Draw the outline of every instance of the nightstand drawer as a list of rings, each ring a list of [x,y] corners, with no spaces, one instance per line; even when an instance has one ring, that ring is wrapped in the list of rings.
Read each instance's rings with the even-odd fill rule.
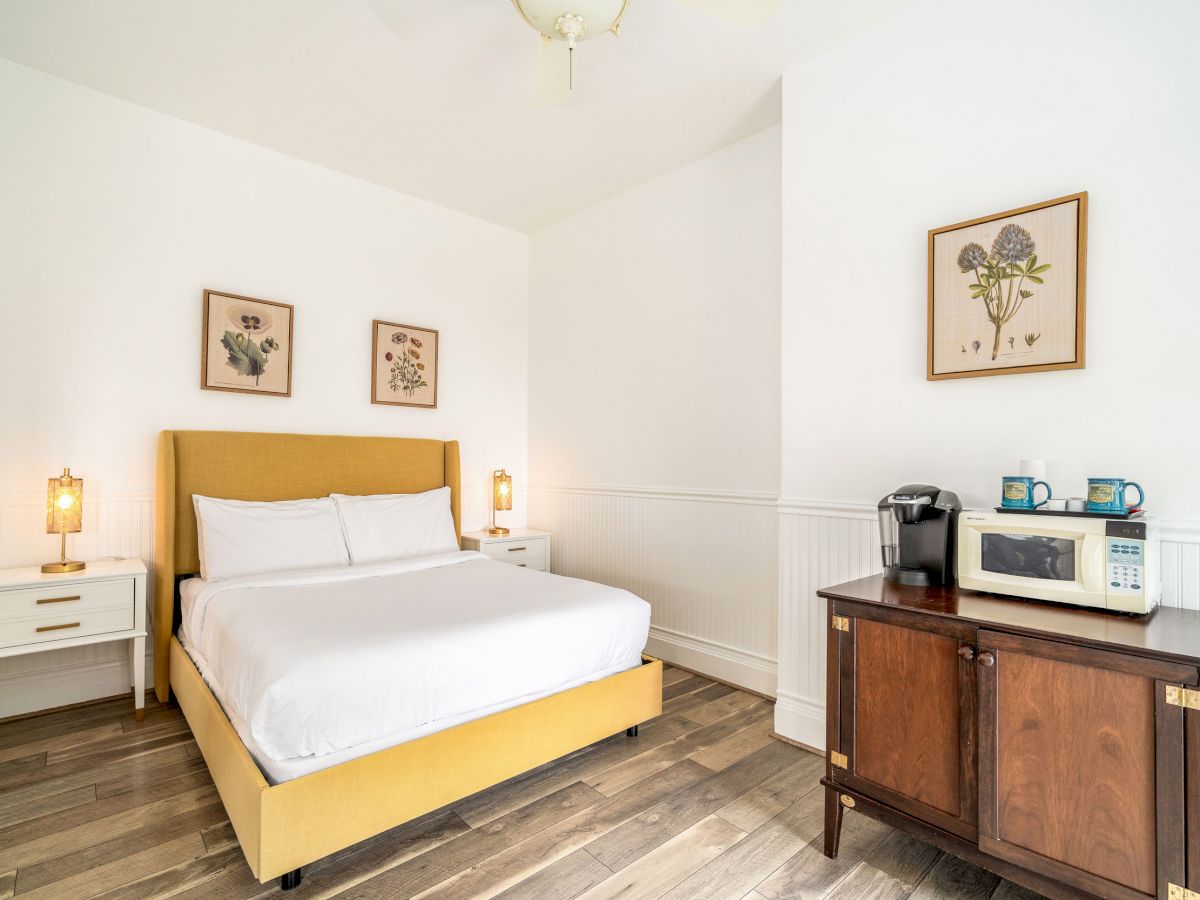
[[[526,563],[532,568],[535,561],[540,562],[538,567],[543,568],[546,557],[546,540],[540,537],[527,539],[499,542],[489,542],[482,547],[483,552],[494,559],[515,564]]]
[[[9,622],[37,617],[53,617],[67,621],[74,621],[85,612],[124,606],[132,613],[135,586],[132,578],[104,581],[79,583],[74,581],[0,592],[0,627]]]
[[[45,615],[15,620],[0,621],[0,648],[54,641],[106,633],[132,630],[134,626],[134,612],[132,602],[106,609],[76,610],[64,609],[52,615]]]
[[[517,566],[536,571],[548,571],[547,559],[543,556],[540,555],[528,557],[520,560],[500,560]]]

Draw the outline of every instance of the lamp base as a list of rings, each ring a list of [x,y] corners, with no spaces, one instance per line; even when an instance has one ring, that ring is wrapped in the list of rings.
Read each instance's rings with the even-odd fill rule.
[[[491,526],[488,530],[488,535],[506,535],[510,533],[510,529],[496,526]]]
[[[57,574],[73,572],[83,570],[86,566],[86,562],[63,560],[65,561],[43,564],[41,567],[41,572],[49,574]]]

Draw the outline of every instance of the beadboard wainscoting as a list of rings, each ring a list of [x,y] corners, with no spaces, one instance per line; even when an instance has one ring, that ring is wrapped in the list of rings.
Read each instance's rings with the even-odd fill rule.
[[[732,492],[644,487],[570,485],[532,487],[529,492],[529,525],[551,532],[551,567],[554,572],[624,588],[647,600],[653,608],[648,652],[673,663],[769,696],[775,695],[777,677],[776,638],[778,545],[775,495],[763,492]]]
[[[128,642],[114,642],[0,659],[0,718],[115,695],[128,691]],[[145,561],[153,580],[154,518],[154,493],[146,491],[100,491],[85,492],[83,530],[68,537],[68,553],[74,559],[93,560],[105,557],[139,557]],[[0,494],[0,568],[34,565],[57,559],[61,545],[58,536],[45,534],[45,492],[12,492]],[[488,521],[490,486],[464,485],[462,502],[464,531],[480,527]],[[152,642],[147,641],[148,684],[153,680]],[[523,508],[523,491],[513,493],[517,516]]]
[[[783,736],[818,750],[825,748],[825,710],[826,602],[815,595],[818,589],[880,572],[881,568],[876,505],[799,499],[781,499],[778,505],[779,561],[779,661],[775,729]],[[1163,605],[1200,610],[1200,522],[1171,520],[1155,523],[1162,556]]]

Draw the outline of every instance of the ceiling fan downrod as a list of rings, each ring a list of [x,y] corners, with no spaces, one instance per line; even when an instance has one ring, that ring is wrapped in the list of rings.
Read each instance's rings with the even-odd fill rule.
[[[556,20],[555,30],[566,40],[569,56],[569,90],[573,90],[573,55],[577,39],[581,38],[587,29],[587,21],[582,17],[569,13],[565,13]]]

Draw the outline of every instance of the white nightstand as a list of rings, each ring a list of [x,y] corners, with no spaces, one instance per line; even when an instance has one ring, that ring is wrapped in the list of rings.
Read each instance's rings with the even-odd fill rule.
[[[81,571],[62,574],[43,574],[38,566],[0,571],[0,658],[119,640],[130,640],[131,673],[136,719],[142,720],[145,696],[146,569],[141,559],[91,562]]]
[[[494,559],[539,571],[549,571],[550,553],[550,533],[522,528],[513,528],[507,535],[491,535],[485,530],[462,534],[462,549],[467,550],[476,550],[484,553]]]

